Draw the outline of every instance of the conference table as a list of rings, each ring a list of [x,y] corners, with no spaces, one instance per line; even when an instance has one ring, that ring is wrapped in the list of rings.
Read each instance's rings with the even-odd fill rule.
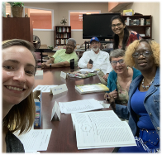
[[[90,149],[78,150],[77,146],[76,137],[75,130],[74,132],[71,116],[70,114],[61,114],[61,118],[60,121],[51,121],[51,114],[55,101],[60,102],[65,102],[79,100],[90,99],[92,98],[98,100],[103,100],[104,92],[87,94],[82,95],[75,90],[75,85],[90,84],[99,83],[100,81],[98,77],[96,76],[90,77],[85,79],[73,78],[70,77],[66,79],[60,77],[61,70],[62,71],[66,73],[71,72],[70,67],[66,67],[64,68],[44,69],[43,72],[43,79],[39,79],[35,80],[35,87],[38,85],[55,85],[66,84],[68,91],[62,93],[57,95],[53,95],[49,93],[42,93],[42,124],[40,129],[52,129],[51,135],[47,151],[41,152],[42,153],[50,153],[54,152],[63,153],[101,153],[106,152],[104,153],[112,152],[114,148],[106,148]],[[111,110],[111,106],[109,109],[102,109],[105,110]]]

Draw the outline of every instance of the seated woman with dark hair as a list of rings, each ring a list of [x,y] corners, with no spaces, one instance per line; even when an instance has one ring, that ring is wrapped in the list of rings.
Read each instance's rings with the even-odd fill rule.
[[[29,42],[24,40],[16,39],[11,40],[7,40],[2,42],[2,85],[3,96],[2,105],[2,142],[2,152],[25,152],[23,145],[19,139],[12,133],[15,131],[19,131],[20,129],[20,134],[29,130],[33,125],[35,117],[35,104],[32,91],[33,89],[35,78],[34,80],[36,70],[36,66],[37,62],[34,53],[34,49],[33,45]]]
[[[113,33],[114,31],[113,42],[113,49],[119,49],[117,48],[125,50],[127,46],[135,40],[138,40],[142,39],[140,35],[136,32],[134,31],[128,30],[127,26],[125,24],[125,20],[121,17],[123,16],[117,15],[116,15],[112,17],[111,22],[111,26]]]
[[[111,51],[110,56],[110,61],[113,69],[110,73],[107,80],[107,87],[109,88],[109,92],[104,95],[104,99],[108,100],[110,103],[114,103],[124,105],[126,106],[128,102],[128,93],[130,85],[130,84],[137,76],[141,75],[141,72],[138,70],[134,68],[132,68],[126,65],[124,59],[125,51],[120,49],[116,49],[116,50]]]
[[[127,107],[123,106],[119,106],[114,104],[114,111],[124,119],[129,118],[129,125],[136,140],[137,146],[129,147],[123,147],[119,148],[118,152],[158,152],[160,145],[160,106],[160,74],[160,48],[159,44],[154,41],[142,40],[137,40],[130,44],[125,53],[125,61],[127,65],[135,67],[140,70],[142,74],[132,81],[129,91],[129,99]]]

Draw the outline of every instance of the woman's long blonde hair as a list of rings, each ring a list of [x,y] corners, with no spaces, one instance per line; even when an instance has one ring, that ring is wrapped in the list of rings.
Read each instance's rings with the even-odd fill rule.
[[[31,92],[25,99],[18,104],[13,106],[8,113],[3,119],[3,128],[4,130],[8,130],[12,132],[19,130],[20,130],[20,134],[27,131],[32,127],[34,122],[35,116],[36,111],[35,104],[33,96],[33,92]],[[20,39],[14,39],[10,40],[7,40],[2,42],[2,49],[4,49],[13,46],[18,45],[23,46],[30,50],[33,55],[33,56],[35,60],[36,65],[37,63],[37,61],[35,56],[34,53],[35,48],[34,48],[33,44],[27,41]]]
[[[134,60],[132,56],[133,52],[134,53],[140,42],[145,42],[149,44],[153,53],[153,55],[154,61],[156,66],[160,66],[160,45],[156,42],[152,40],[148,40],[142,39],[140,40],[136,40],[128,46],[126,52],[125,50],[125,55],[124,59],[126,64],[129,66],[134,67],[136,68]]]

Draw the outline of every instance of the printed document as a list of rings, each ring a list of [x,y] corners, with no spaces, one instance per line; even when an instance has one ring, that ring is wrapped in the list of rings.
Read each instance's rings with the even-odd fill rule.
[[[103,84],[101,83],[95,83],[97,84],[93,84],[81,85],[75,85],[75,89],[81,94],[91,93],[96,92],[100,92],[109,91],[109,88]]]
[[[35,79],[43,79],[43,70],[37,70],[35,75]]]
[[[29,152],[42,151],[46,151],[49,143],[51,133],[52,129],[35,129],[33,130],[34,129],[30,130],[30,131],[26,133],[22,133],[21,135],[17,135],[20,133],[16,132],[14,133],[20,140],[24,146],[25,152]]]
[[[126,121],[121,121],[118,117],[112,110],[107,110],[109,111],[103,111],[91,112],[81,113],[71,114],[72,118],[73,125],[76,132],[77,145],[78,149],[82,149],[101,148],[115,147],[130,146],[136,146],[136,143],[134,137],[128,124]]]
[[[68,102],[59,102],[59,105],[61,113],[69,114],[74,113],[89,111],[99,109],[101,109],[105,108],[100,104],[100,102],[94,99],[89,99],[87,100],[80,100]]]
[[[98,70],[98,69],[93,70],[95,69],[88,69],[84,68],[86,69],[81,69],[78,71],[83,72],[94,72]]]
[[[39,85],[33,89],[33,92],[37,90],[39,90],[44,93],[48,93],[49,92],[50,94],[50,89],[59,85]]]

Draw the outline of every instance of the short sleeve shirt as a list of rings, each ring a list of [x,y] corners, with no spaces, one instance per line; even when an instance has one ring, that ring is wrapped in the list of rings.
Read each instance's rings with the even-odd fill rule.
[[[57,51],[56,52],[52,57],[54,57],[55,61],[54,59],[54,63],[57,63],[67,61],[70,63],[70,60],[73,59],[74,59],[75,66],[77,66],[78,61],[78,57],[75,51],[70,54],[66,54],[65,51],[66,53],[66,49],[62,49]]]

